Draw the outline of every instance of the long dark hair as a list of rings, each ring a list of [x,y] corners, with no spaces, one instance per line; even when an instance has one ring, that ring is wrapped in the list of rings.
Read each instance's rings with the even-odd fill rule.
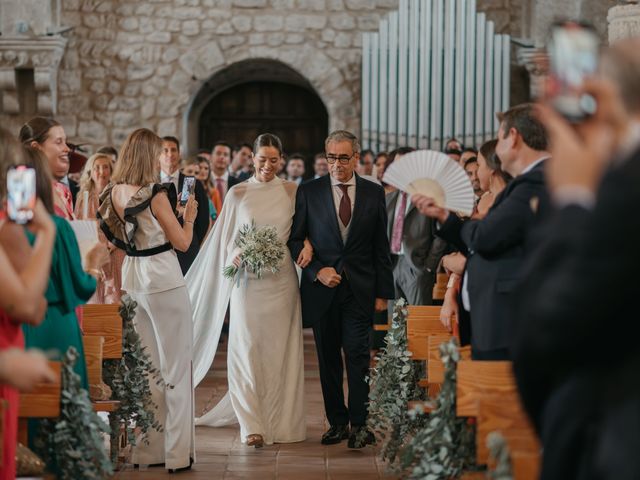
[[[254,142],[253,151],[256,152],[262,147],[273,147],[277,149],[282,156],[283,154],[283,150],[282,143],[278,136],[270,133],[265,133],[258,136]]]
[[[499,174],[507,184],[513,177],[502,169],[502,164],[500,159],[496,153],[496,147],[498,142],[495,138],[486,142],[480,147],[479,152],[485,159],[489,169]]]
[[[20,142],[24,145],[29,145],[34,141],[41,145],[46,141],[50,129],[56,126],[60,126],[60,123],[51,118],[43,117],[34,117],[21,127],[19,135]]]
[[[41,150],[28,146],[24,146],[25,158],[25,163],[29,166],[35,169],[36,175],[36,195],[42,202],[47,211],[52,215],[54,214],[53,179],[47,158]]]

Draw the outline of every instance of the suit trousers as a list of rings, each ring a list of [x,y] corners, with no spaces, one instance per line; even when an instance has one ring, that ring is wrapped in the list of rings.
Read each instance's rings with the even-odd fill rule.
[[[435,281],[435,274],[426,271],[417,271],[411,264],[406,255],[398,255],[394,258],[395,264],[393,271],[394,283],[396,298],[405,298],[409,305],[433,305],[433,289]]]
[[[344,274],[341,282],[336,288],[335,296],[327,314],[313,326],[314,335],[319,363],[320,376],[326,415],[330,425],[345,425],[349,423],[353,426],[362,426],[366,424],[369,387],[365,379],[368,373],[370,363],[369,342],[371,327],[371,317],[365,314],[354,296],[348,280]],[[345,405],[343,386],[343,371],[346,366],[349,393],[348,400],[348,409]],[[344,352],[344,364],[341,353]]]

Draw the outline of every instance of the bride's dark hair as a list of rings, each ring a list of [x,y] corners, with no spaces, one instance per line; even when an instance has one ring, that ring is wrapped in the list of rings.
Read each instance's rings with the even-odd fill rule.
[[[277,148],[281,156],[283,153],[282,142],[276,135],[269,133],[264,133],[257,137],[254,143],[253,150],[254,154],[262,147],[272,147]]]

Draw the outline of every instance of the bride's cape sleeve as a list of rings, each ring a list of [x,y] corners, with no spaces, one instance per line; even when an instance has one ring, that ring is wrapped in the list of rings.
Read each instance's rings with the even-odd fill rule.
[[[222,209],[212,229],[207,237],[191,267],[187,273],[185,279],[192,307],[193,319],[193,367],[194,385],[199,384],[213,363],[234,282],[223,277],[223,268],[231,263],[230,255],[234,249],[235,231],[236,233],[237,192],[230,191],[226,198]]]

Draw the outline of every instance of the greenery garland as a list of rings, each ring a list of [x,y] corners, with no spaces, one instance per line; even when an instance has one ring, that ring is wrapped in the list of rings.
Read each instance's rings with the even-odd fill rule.
[[[408,478],[426,480],[448,480],[452,478],[458,478],[463,471],[475,468],[475,429],[466,418],[456,417],[456,365],[460,358],[456,339],[452,339],[440,346],[440,354],[445,367],[445,379],[438,397],[436,409],[426,416],[421,410],[412,410],[409,415],[414,418],[422,418],[423,426],[408,442],[402,453],[402,468],[412,468]]]
[[[104,360],[103,365],[103,378],[105,382],[112,390],[112,399],[120,402],[119,408],[108,416],[111,429],[111,453],[112,461],[116,464],[119,448],[119,435],[123,425],[131,445],[136,445],[136,433],[142,441],[147,442],[147,433],[152,429],[162,432],[162,428],[155,416],[157,405],[153,402],[149,385],[149,378],[153,378],[158,385],[164,385],[159,372],[154,366],[142,343],[133,323],[137,304],[129,295],[124,295],[121,300],[121,304],[119,312],[123,322],[123,334],[122,357],[117,360]]]
[[[411,359],[411,354],[407,348],[407,303],[403,298],[395,301],[391,326],[385,338],[385,346],[377,357],[375,367],[371,369],[368,380],[370,384],[368,426],[374,433],[381,444],[380,457],[391,464],[395,463],[404,440],[417,426],[409,417],[408,402],[424,397],[424,392],[418,385],[418,378],[420,371],[418,363]]]
[[[87,480],[109,478],[113,473],[112,465],[105,450],[102,434],[109,432],[109,426],[94,412],[87,390],[82,388],[80,378],[73,369],[79,355],[75,347],[70,347],[64,357],[62,363],[61,413],[59,418],[54,420],[42,420],[39,434],[35,441],[35,449],[46,462],[49,468],[57,472],[57,478],[64,480],[86,479]]]

